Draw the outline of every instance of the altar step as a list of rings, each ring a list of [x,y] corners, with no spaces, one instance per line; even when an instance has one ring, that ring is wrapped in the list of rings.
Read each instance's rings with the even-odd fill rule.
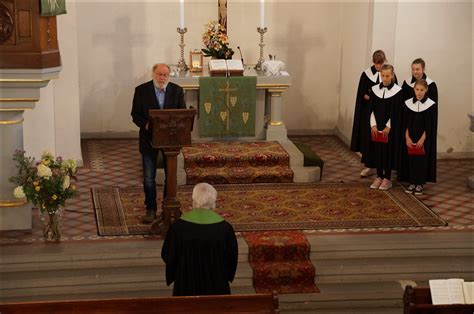
[[[209,142],[195,143],[191,146],[183,148],[182,152],[178,157],[178,164],[177,181],[178,185],[191,185],[201,182],[207,182],[213,184],[221,184],[280,183],[303,182],[312,182],[319,180],[320,168],[316,167],[304,167],[304,156],[291,141],[253,142]],[[164,184],[164,170],[159,170],[157,174],[157,183]]]
[[[472,250],[472,232],[447,232],[443,233],[423,233],[323,235],[307,236],[311,246],[311,260],[316,270],[316,282],[322,293],[296,294],[280,294],[279,299],[281,313],[382,313],[386,314],[401,313],[403,289],[404,283],[426,285],[429,279],[442,278],[463,278],[468,281],[474,280],[472,269],[474,254]],[[130,240],[132,241],[63,243],[52,245],[36,244],[3,246],[0,258],[0,303],[23,301],[148,297],[172,295],[172,287],[165,286],[164,265],[160,257],[162,240]],[[252,282],[252,270],[248,262],[248,247],[245,241],[239,236],[239,261],[236,277],[231,287],[233,293],[254,293]]]

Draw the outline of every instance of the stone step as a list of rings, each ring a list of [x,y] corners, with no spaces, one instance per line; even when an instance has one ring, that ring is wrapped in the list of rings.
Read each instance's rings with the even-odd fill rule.
[[[321,290],[321,294],[280,294],[280,308],[282,313],[401,313],[402,285],[405,281],[420,285],[426,285],[429,279],[458,277],[470,281],[474,280],[472,269],[474,262],[472,247],[472,233],[446,233],[353,234],[307,235],[311,246],[311,260],[316,269],[316,283]],[[164,281],[164,265],[160,257],[162,239],[141,239],[132,241],[107,242],[45,245],[20,245],[3,246],[0,258],[0,302],[47,300],[168,296],[172,294],[172,287],[167,287]],[[239,235],[239,262],[235,282],[231,285],[233,293],[253,293],[252,280],[253,271],[248,263],[248,245]]]

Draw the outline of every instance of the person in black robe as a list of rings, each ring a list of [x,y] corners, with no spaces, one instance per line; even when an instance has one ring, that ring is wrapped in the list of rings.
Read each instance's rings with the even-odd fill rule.
[[[407,181],[410,183],[406,191],[408,193],[413,193],[417,196],[423,194],[423,185],[427,182],[436,182],[436,159],[437,153],[436,149],[437,133],[436,127],[437,123],[437,103],[428,97],[429,85],[424,79],[416,81],[414,87],[415,97],[406,100],[403,115],[403,132],[405,136],[405,145],[401,149],[401,160],[397,178],[401,181]],[[408,155],[408,149],[412,144],[418,148],[424,147],[424,155]]]
[[[404,100],[406,100],[415,97],[414,89],[414,85],[416,81],[422,79],[426,81],[428,85],[427,97],[434,101],[437,105],[438,101],[438,91],[436,83],[426,75],[425,70],[425,61],[421,58],[417,58],[412,62],[411,67],[412,76],[410,80],[405,80],[402,85],[404,96]]]
[[[233,281],[236,272],[238,255],[238,246],[233,227],[214,211],[217,194],[216,190],[210,185],[206,183],[199,183],[194,187],[192,195],[193,203],[193,210],[184,215],[170,226],[163,244],[161,255],[166,265],[166,281],[168,286],[174,282],[173,295],[178,296],[209,295],[231,294],[229,283]]]
[[[369,121],[371,112],[369,102],[372,92],[371,87],[380,83],[380,70],[386,61],[385,53],[381,50],[378,50],[374,52],[372,57],[373,65],[367,69],[361,74],[357,91],[355,108],[354,113],[353,125],[350,148],[353,152],[359,152],[362,154],[361,161],[364,165],[366,157],[365,153],[370,139],[368,136],[370,130]],[[369,168],[366,168],[361,171],[361,176],[364,177],[368,176],[374,173],[373,169]]]
[[[411,69],[412,73],[412,77],[410,81],[405,80],[402,87],[404,94],[404,100],[411,99],[415,98],[414,86],[416,81],[421,79],[425,80],[428,85],[427,97],[436,103],[434,112],[435,116],[433,120],[435,124],[433,125],[437,134],[438,108],[438,91],[436,83],[426,75],[425,70],[425,61],[421,58],[417,58],[412,62]],[[437,151],[437,145],[436,141],[432,143],[434,151]],[[404,133],[401,137],[404,138]]]
[[[387,190],[392,187],[391,176],[391,170],[395,169],[398,162],[400,140],[400,116],[402,107],[402,95],[401,88],[394,81],[394,71],[393,66],[387,64],[382,67],[381,74],[382,83],[372,87],[372,96],[370,100],[371,111],[370,120],[370,130],[368,136],[372,138],[367,147],[365,166],[369,168],[377,168],[377,177],[369,188],[376,189]],[[381,136],[388,140],[385,143],[374,141],[373,138],[379,133],[376,132],[381,132]]]

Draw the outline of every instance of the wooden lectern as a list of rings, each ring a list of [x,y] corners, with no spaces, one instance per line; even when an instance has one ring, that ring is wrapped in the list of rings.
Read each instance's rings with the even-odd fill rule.
[[[177,190],[177,157],[182,147],[191,145],[191,134],[196,113],[195,109],[154,109],[149,111],[149,128],[152,134],[152,147],[163,151],[166,162],[166,187],[167,194],[162,203],[163,216],[163,220],[154,221],[150,230],[154,233],[160,233],[165,234],[173,221],[178,220],[181,214],[180,203],[176,196]]]

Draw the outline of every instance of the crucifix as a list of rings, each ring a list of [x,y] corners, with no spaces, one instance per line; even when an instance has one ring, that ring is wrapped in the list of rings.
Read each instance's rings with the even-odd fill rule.
[[[221,118],[224,122],[227,118],[226,128],[228,132],[230,125],[230,105],[234,106],[237,102],[237,97],[233,96],[231,98],[230,93],[239,89],[235,88],[230,88],[230,83],[228,79],[226,81],[226,86],[227,87],[218,89],[218,91],[224,92],[226,95],[226,110],[227,111],[219,113],[221,114]]]
[[[218,21],[226,30],[227,33],[227,0],[218,0]]]

